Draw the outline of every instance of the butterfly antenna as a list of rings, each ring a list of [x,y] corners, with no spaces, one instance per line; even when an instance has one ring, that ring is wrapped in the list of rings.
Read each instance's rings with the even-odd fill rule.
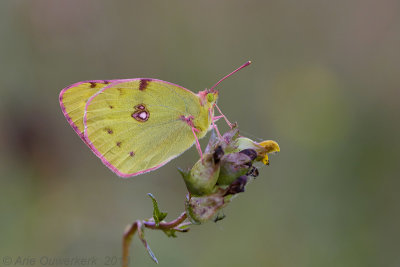
[[[241,66],[229,74],[224,77],[220,80],[214,85],[211,87],[209,91],[211,92],[215,90],[213,89],[221,83],[221,82],[235,73],[247,66],[251,64],[251,61],[248,61]]]

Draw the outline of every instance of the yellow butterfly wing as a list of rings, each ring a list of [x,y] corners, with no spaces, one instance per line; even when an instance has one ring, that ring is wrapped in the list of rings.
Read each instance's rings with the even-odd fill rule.
[[[86,142],[83,135],[84,130],[83,119],[86,103],[89,99],[92,96],[110,83],[110,81],[102,80],[93,80],[89,81],[84,81],[73,84],[65,88],[60,92],[59,99],[61,108],[63,113],[67,120],[80,137]]]
[[[207,107],[202,107],[198,96],[192,92],[175,84],[153,79],[132,79],[113,82],[96,93],[87,101],[83,118],[84,130],[84,138],[89,146],[98,157],[102,160],[104,164],[121,177],[129,177],[157,169],[192,146],[195,141],[192,129],[184,119],[191,117],[205,121],[210,122]],[[202,137],[209,128],[205,126],[197,136]]]

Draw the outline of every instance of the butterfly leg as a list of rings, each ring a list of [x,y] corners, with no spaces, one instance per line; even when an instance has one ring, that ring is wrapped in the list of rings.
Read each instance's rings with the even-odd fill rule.
[[[222,114],[221,116],[214,116],[213,118],[214,123],[215,122],[222,118],[223,118]]]
[[[193,123],[193,121],[194,117],[192,116],[185,117],[183,114],[180,118],[182,120],[186,122],[191,129],[194,136],[195,137],[196,147],[201,158],[202,161],[203,159],[203,157],[201,147],[199,141],[197,137],[196,132],[200,132],[200,130],[195,127]]]
[[[201,147],[199,141],[197,137],[196,132],[200,132],[199,131],[197,128],[193,127],[192,126],[192,131],[195,138],[196,143],[196,147],[201,158],[202,161],[203,159],[203,157]]]
[[[218,138],[222,140],[222,137],[215,122],[216,121],[222,117],[223,116],[218,116],[214,117],[213,114],[211,107],[209,110],[210,117],[213,119],[211,119],[212,125],[216,132],[218,136]]]
[[[213,127],[216,131],[217,134],[220,140],[221,139],[222,141],[222,137],[217,126],[214,121],[215,120],[212,121]]]
[[[221,116],[223,117],[230,128],[232,129],[232,125],[226,117],[222,112],[219,107],[215,104],[214,104],[217,109],[221,115],[214,118],[219,118],[217,119],[221,118]]]

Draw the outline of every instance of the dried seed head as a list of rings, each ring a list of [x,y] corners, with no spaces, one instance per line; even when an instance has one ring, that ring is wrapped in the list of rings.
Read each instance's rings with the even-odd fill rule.
[[[224,199],[223,195],[222,196],[220,192],[206,196],[198,197],[188,197],[186,204],[186,210],[190,220],[194,223],[200,224],[212,219],[216,214],[224,205]]]

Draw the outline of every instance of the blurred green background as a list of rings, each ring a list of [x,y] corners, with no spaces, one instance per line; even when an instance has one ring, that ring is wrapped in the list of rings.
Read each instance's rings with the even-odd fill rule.
[[[146,235],[151,247],[163,266],[400,266],[400,179],[400,123],[400,2],[395,0],[323,1],[312,0],[232,1],[153,1],[65,1],[13,1],[0,2],[0,171],[0,256],[99,257],[97,266],[101,266],[105,256],[120,257],[122,232],[128,223],[151,216],[152,204],[146,193],[152,192],[159,201],[161,209],[169,212],[169,219],[175,218],[184,209],[185,185],[175,167],[190,167],[198,157],[195,147],[157,171],[125,180],[114,175],[95,157],[69,126],[59,107],[58,94],[62,88],[80,80],[146,77],[157,78],[179,84],[196,92],[212,85],[220,78],[249,59],[253,64],[221,84],[219,105],[230,120],[238,122],[241,130],[253,138],[277,140],[282,152],[271,157],[271,165],[260,170],[261,175],[225,209],[226,219],[196,227],[175,239],[168,239],[163,233],[147,230]],[[132,248],[132,265],[137,266],[155,266],[136,236]]]

